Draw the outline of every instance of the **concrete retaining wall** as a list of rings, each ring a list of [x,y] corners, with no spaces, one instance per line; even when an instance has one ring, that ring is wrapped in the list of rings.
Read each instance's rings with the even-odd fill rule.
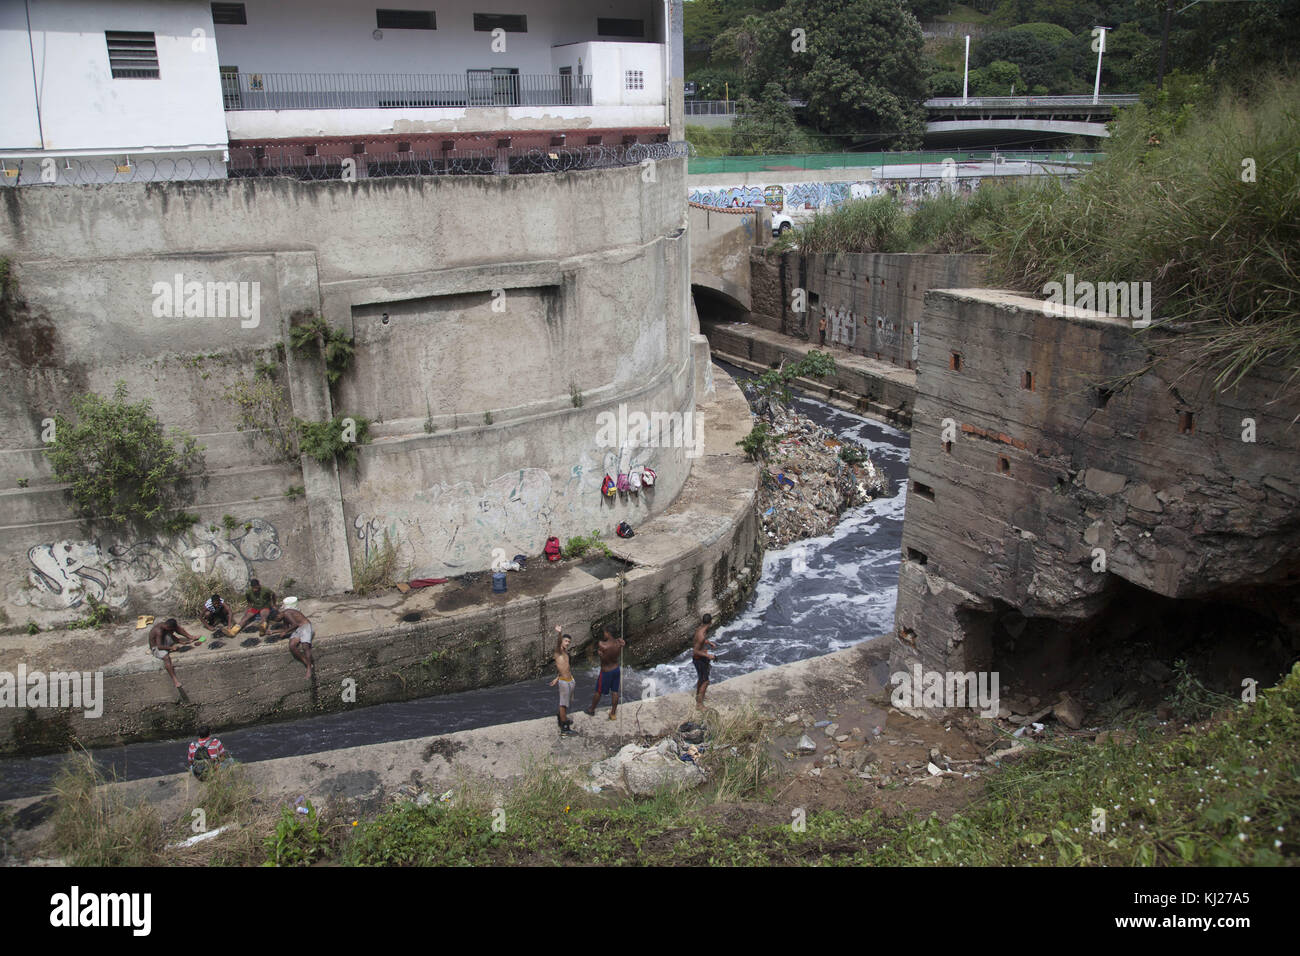
[[[976,671],[990,666],[995,640],[1010,640],[1030,618],[1077,623],[1100,614],[1130,585],[1167,598],[1227,599],[1295,624],[1294,583],[1300,556],[1300,487],[1294,469],[1300,457],[1300,431],[1293,424],[1300,402],[1283,388],[1287,373],[1278,367],[1258,367],[1230,393],[1215,393],[1210,377],[1189,367],[1186,344],[1173,332],[1135,333],[1130,321],[1081,310],[1077,317],[1049,314],[1041,301],[986,289],[929,292],[920,351],[893,663],[897,670],[917,661],[936,670]],[[1115,613],[1128,618],[1134,609],[1120,602]]]
[[[702,613],[729,614],[758,580],[763,542],[753,502],[758,472],[734,444],[750,427],[750,410],[736,385],[719,374],[714,398],[704,406],[706,446],[681,494],[627,540],[612,539],[616,554],[632,564],[621,589],[616,577],[597,578],[582,564],[563,565],[540,590],[513,590],[458,608],[443,598],[453,592],[437,588],[400,595],[392,591],[368,600],[308,600],[301,606],[317,628],[315,680],[309,683],[283,643],[244,648],[230,640],[220,649],[202,648],[173,655],[189,701],[180,703],[160,665],[143,653],[145,632],[125,627],[97,636],[96,650],[73,632],[0,639],[0,670],[100,670],[103,674],[103,716],[88,718],[79,710],[0,708],[0,754],[64,750],[74,738],[87,747],[185,735],[205,723],[226,728],[522,680],[552,669],[553,627],[559,624],[575,637],[575,654],[591,654],[592,641],[604,624],[626,631],[628,663],[659,660],[686,647]]]
[[[827,341],[857,353],[905,368],[915,368],[915,352],[924,310],[924,295],[928,290],[940,288],[964,288],[978,285],[986,264],[986,257],[974,255],[903,254],[833,254],[766,256],[756,253],[751,256],[752,323],[816,343],[820,318],[827,318]],[[804,312],[796,311],[796,290],[804,289]]]
[[[307,183],[278,179],[5,190],[0,225],[0,255],[11,260],[15,286],[0,316],[0,501],[0,607],[18,625],[30,618],[43,625],[77,616],[88,593],[123,608],[155,611],[180,560],[216,562],[241,586],[252,574],[274,585],[290,577],[303,594],[337,593],[352,587],[352,567],[388,535],[398,540],[402,564],[417,576],[441,576],[488,567],[495,551],[537,553],[548,535],[569,536],[643,521],[655,508],[644,499],[604,501],[598,491],[603,476],[642,463],[658,471],[657,507],[670,503],[688,478],[691,458],[679,430],[652,448],[635,448],[601,427],[624,411],[686,418],[694,409],[684,160],[660,161],[650,183],[640,167],[511,177],[422,177]],[[85,390],[108,394],[120,378],[134,400],[149,398],[165,424],[190,430],[205,445],[209,479],[189,504],[203,521],[176,540],[85,533],[76,526],[41,452],[45,423]],[[241,425],[227,390],[252,380],[260,362],[284,401],[282,421],[350,416],[375,420],[356,469],[277,459]],[[317,315],[356,338],[354,367],[331,388],[319,357],[290,348],[289,327]],[[249,307],[238,315],[186,290],[192,283],[233,285]],[[233,535],[211,531],[228,514],[236,521]]]

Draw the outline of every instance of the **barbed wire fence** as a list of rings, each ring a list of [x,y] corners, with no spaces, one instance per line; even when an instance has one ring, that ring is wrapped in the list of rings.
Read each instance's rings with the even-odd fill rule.
[[[599,145],[407,150],[381,153],[307,155],[303,146],[239,147],[228,150],[228,159],[219,156],[103,158],[0,158],[0,186],[85,185],[125,183],[199,181],[247,178],[288,178],[302,181],[353,180],[406,176],[490,175],[520,175],[622,167],[691,156],[692,149],[686,141]]]

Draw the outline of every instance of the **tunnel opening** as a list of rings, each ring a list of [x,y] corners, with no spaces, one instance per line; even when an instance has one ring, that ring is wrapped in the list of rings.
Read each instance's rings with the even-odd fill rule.
[[[707,323],[724,324],[734,322],[747,322],[751,313],[740,303],[726,294],[707,286],[692,284],[691,289],[697,313],[702,324]]]
[[[1300,657],[1300,588],[1292,583],[1243,587],[1195,598],[1169,598],[1112,577],[1105,606],[1096,615],[1077,621],[1026,617],[1010,605],[997,601],[992,611],[966,610],[960,613],[967,628],[970,666],[985,666],[999,675],[1003,705],[1014,713],[1027,714],[1052,705],[1066,692],[1083,704],[1090,723],[1109,722],[1131,712],[1155,710],[1158,717],[1197,719],[1218,708],[1240,700],[1249,683],[1261,689],[1275,685]]]

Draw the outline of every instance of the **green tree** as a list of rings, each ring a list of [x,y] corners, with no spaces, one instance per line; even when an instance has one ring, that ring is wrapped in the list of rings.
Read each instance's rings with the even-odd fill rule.
[[[970,91],[972,95],[983,96],[1001,96],[1027,92],[1025,83],[1016,64],[1005,61],[996,61],[980,69],[972,71],[970,75]]]
[[[1072,52],[1069,48],[1075,38],[1062,28],[1047,24],[1036,24],[1032,26],[1061,31],[1051,40],[1041,30],[1033,31],[1017,28],[992,34],[982,40],[973,51],[973,66],[982,68],[999,61],[1015,64],[1018,68],[1025,87],[1043,86],[1053,93],[1067,93],[1072,85]],[[1017,90],[1023,90],[1022,86],[1017,83]]]
[[[762,99],[756,102],[747,97],[742,98],[738,107],[738,114],[732,128],[733,142],[741,153],[756,155],[797,152],[803,141],[787,96],[777,83],[769,83],[763,92]]]
[[[919,145],[925,128],[924,100],[927,93],[919,22],[898,0],[788,0],[778,11],[747,17],[720,37],[714,53],[724,50],[740,63],[751,95],[775,82],[795,99],[807,100],[806,118],[817,130],[828,133],[868,133],[897,147],[910,148]]]
[[[180,510],[188,496],[192,476],[204,466],[202,451],[194,437],[175,429],[166,435],[148,400],[128,404],[126,383],[118,380],[111,400],[94,393],[85,393],[72,401],[75,420],[56,414],[54,440],[44,449],[57,481],[69,483],[68,493],[79,516],[89,523],[149,532],[157,530],[175,534],[199,519]]]

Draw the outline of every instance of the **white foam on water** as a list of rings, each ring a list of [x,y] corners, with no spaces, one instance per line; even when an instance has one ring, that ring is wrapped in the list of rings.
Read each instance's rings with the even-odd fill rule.
[[[735,619],[712,634],[720,655],[711,672],[711,683],[792,661],[827,654],[891,632],[897,592],[896,568],[899,558],[897,545],[864,550],[848,560],[837,546],[849,538],[866,538],[894,524],[901,526],[906,506],[907,479],[894,479],[895,491],[891,497],[875,499],[845,513],[827,534],[793,543],[785,548],[765,552],[760,578],[748,605]],[[823,405],[832,415],[831,425],[838,435],[861,442],[875,461],[907,462],[910,448],[861,436],[869,428],[906,441],[906,433]],[[632,687],[643,688],[647,679],[653,679],[658,694],[692,690],[697,678],[687,650],[677,659],[632,676]],[[796,561],[803,569],[794,575]]]

